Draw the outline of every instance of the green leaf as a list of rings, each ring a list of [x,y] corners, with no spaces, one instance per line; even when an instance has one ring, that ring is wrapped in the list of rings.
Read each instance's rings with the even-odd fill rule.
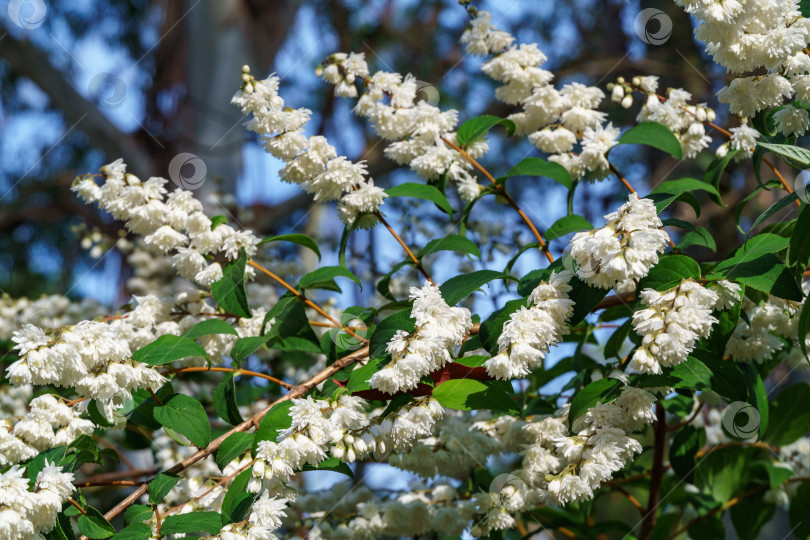
[[[682,159],[682,150],[680,142],[668,128],[661,124],[654,122],[643,122],[625,132],[618,140],[618,144],[644,144],[661,150],[669,154],[678,159]]]
[[[369,358],[385,358],[386,354],[386,349],[388,341],[400,330],[411,332],[415,331],[415,319],[411,318],[410,314],[411,310],[407,309],[393,314],[382,320],[371,335],[369,346]]]
[[[267,237],[260,241],[258,245],[262,245],[266,243],[277,242],[281,241],[293,243],[307,248],[313,251],[317,256],[320,262],[321,254],[317,244],[312,238],[307,235],[298,233],[294,233],[292,234],[286,234]]]
[[[688,361],[676,366],[684,378],[687,372],[696,378],[692,387],[701,390],[705,387],[712,390],[730,402],[747,400],[747,391],[745,378],[739,367],[735,363],[722,360],[722,358],[700,350],[694,350],[691,355],[699,360],[700,364]]]
[[[150,504],[157,504],[163,501],[163,500],[179,481],[179,477],[175,474],[167,473],[159,473],[154,479],[149,482],[148,489],[149,496],[148,499]]]
[[[237,339],[231,349],[230,355],[234,364],[239,365],[247,358],[257,350],[268,342],[273,337],[270,333],[260,336],[251,336]]]
[[[222,526],[232,523],[244,520],[257,495],[247,491],[247,486],[252,475],[252,469],[249,467],[234,478],[223,500],[221,508],[222,516]]]
[[[604,350],[605,359],[609,359],[614,357],[619,358],[619,353],[622,346],[626,341],[629,336],[632,329],[632,320],[628,319],[617,329],[612,333],[605,345]]]
[[[461,274],[450,279],[440,286],[440,290],[443,298],[448,305],[453,306],[484,285],[492,281],[499,279],[516,279],[507,274],[491,270],[480,270],[467,274]]]
[[[227,465],[239,457],[253,445],[254,435],[253,433],[236,432],[227,437],[220,446],[215,455],[215,460],[220,470],[224,470]]]
[[[151,527],[144,523],[133,523],[127,526],[112,537],[113,540],[149,540],[152,536],[152,531]]]
[[[182,394],[176,394],[163,405],[155,407],[153,414],[155,419],[162,425],[175,431],[186,437],[191,443],[200,448],[205,448],[211,440],[211,429],[208,417],[202,404],[193,398]]]
[[[85,506],[85,514],[78,517],[77,524],[80,532],[84,535],[91,539],[105,539],[110,537],[116,532],[114,527],[106,520],[101,512],[92,506]]]
[[[592,407],[598,403],[608,401],[618,396],[622,385],[621,382],[614,379],[599,379],[588,384],[575,394],[571,402],[568,416],[569,428],[577,418],[588,411]]]
[[[136,351],[132,355],[132,360],[153,366],[164,365],[179,360],[192,357],[200,357],[207,358],[207,353],[203,347],[190,338],[182,336],[175,336],[170,334],[166,334],[149,344]]]
[[[810,168],[810,150],[796,146],[783,144],[776,144],[760,142],[756,145],[772,152],[779,156],[789,165],[797,169],[805,169]]]
[[[228,219],[226,216],[222,215],[216,215],[211,217],[211,229],[212,231],[216,229],[219,225],[223,224],[228,223]]]
[[[735,220],[737,224],[737,228],[741,233],[745,234],[745,232],[740,225],[740,220],[743,211],[749,202],[757,196],[760,191],[764,190],[769,190],[773,188],[778,188],[782,185],[776,180],[772,179],[763,186],[758,186],[735,206]]]
[[[496,116],[490,115],[482,115],[470,119],[464,122],[459,128],[456,135],[457,142],[462,147],[467,146],[488,133],[495,125],[501,125],[506,128],[510,137],[511,137],[515,130],[515,126],[514,122],[508,119],[502,119]]]
[[[704,176],[704,181],[713,186],[718,193],[720,188],[720,183],[723,173],[734,157],[738,154],[739,150],[733,150],[728,152],[724,157],[714,159],[709,166]],[[719,195],[710,194],[710,198],[716,203],[722,206],[722,202]]]
[[[796,223],[794,231],[790,239],[789,249],[787,255],[787,263],[791,266],[799,265],[803,268],[807,266],[810,261],[810,229],[810,205],[804,204],[802,208]]]
[[[701,275],[699,264],[691,258],[683,255],[668,255],[660,258],[658,263],[650,271],[647,276],[641,279],[638,285],[638,290],[649,288],[659,291],[667,290],[676,286],[684,279],[690,278],[699,279]]]
[[[685,250],[694,246],[704,247],[711,250],[712,252],[716,252],[717,247],[714,239],[709,231],[702,227],[698,226],[694,228],[696,230],[689,231],[682,236],[676,247],[680,250]]]
[[[88,404],[87,411],[90,418],[94,423],[101,427],[105,427],[106,428],[114,426],[116,424],[114,422],[110,422],[103,413],[97,400],[93,399]]]
[[[470,254],[480,259],[480,252],[476,244],[469,239],[460,235],[452,234],[445,237],[432,240],[416,254],[417,259],[421,259],[427,255],[440,251],[455,251]]]
[[[298,287],[302,289],[311,288],[318,288],[325,283],[337,277],[344,277],[353,281],[359,285],[362,291],[362,282],[357,276],[346,268],[339,266],[328,266],[319,268],[305,275],[299,280]]]
[[[677,475],[686,481],[692,484],[695,468],[695,458],[698,451],[702,448],[705,443],[705,430],[696,428],[690,424],[677,431],[672,440],[669,453],[670,464]]]
[[[712,496],[719,503],[725,503],[738,494],[742,492],[748,481],[748,469],[746,465],[746,455],[743,448],[732,446],[716,450],[709,453],[698,462],[695,472],[695,484],[705,493]]]
[[[715,187],[701,180],[693,178],[683,178],[663,182],[654,188],[647,197],[655,202],[657,212],[659,213],[684,194],[690,194],[696,191],[704,191],[719,198],[719,193]],[[699,204],[695,211],[699,215],[700,211]]]
[[[548,242],[574,232],[593,230],[594,226],[588,220],[578,215],[573,215],[565,216],[559,219],[548,228],[545,232],[545,238]]]
[[[805,298],[798,320],[798,336],[807,336],[810,332],[810,301]],[[806,360],[810,361],[810,355],[809,357],[805,339],[799,339],[798,342],[801,350],[804,355]]]
[[[513,399],[509,396],[504,388],[503,381],[481,381],[470,379],[452,379],[437,385],[432,394],[435,399],[442,405],[450,409],[459,410],[483,409],[507,412],[511,414],[519,414],[519,411]]]
[[[801,301],[803,295],[796,278],[789,270],[779,257],[772,254],[765,254],[754,258],[747,253],[733,257],[722,262],[715,267],[715,273],[708,277],[712,279],[726,279],[740,283],[757,290],[788,300]]]
[[[368,381],[381,368],[383,364],[387,363],[386,359],[383,355],[382,357],[371,357],[368,362],[364,365],[355,369],[350,373],[346,388],[349,392],[355,392],[372,389]]]
[[[808,508],[810,508],[810,483],[803,481],[790,499],[790,504],[788,512],[790,523],[793,527],[792,532],[796,539],[800,539],[805,540],[810,537],[810,519],[808,519]]]
[[[257,429],[254,441],[254,453],[258,442],[265,440],[276,442],[278,438],[280,430],[288,429],[291,425],[292,419],[289,412],[294,403],[289,400],[275,404],[261,420]]]
[[[789,243],[789,239],[779,235],[770,233],[761,233],[750,238],[735,252],[734,256],[739,258],[741,262],[748,260],[752,260],[758,256],[770,253],[777,253],[787,248]]]
[[[222,527],[222,519],[219,513],[211,511],[204,511],[200,512],[194,512],[178,515],[170,515],[163,520],[160,532],[164,535],[183,533],[187,534],[201,532],[205,532],[211,535],[218,534]]]
[[[223,334],[238,335],[237,331],[232,326],[221,319],[212,318],[210,319],[201,321],[195,325],[183,334],[183,337],[193,339],[205,336],[217,334]]]
[[[248,304],[245,283],[245,268],[247,261],[247,256],[243,249],[239,258],[229,262],[223,267],[223,275],[222,279],[212,284],[212,294],[220,307],[228,312],[238,316],[250,318],[252,315]]]
[[[756,494],[756,495],[742,499],[730,509],[730,516],[739,540],[757,540],[762,527],[772,520],[776,510],[776,506],[763,500],[762,494]]]
[[[354,474],[350,467],[345,463],[341,462],[338,458],[332,457],[321,462],[315,467],[305,464],[302,470],[305,471],[321,471],[325,470],[344,474],[353,480],[355,479]]]
[[[402,196],[416,198],[432,202],[438,207],[449,215],[453,215],[453,209],[445,195],[434,186],[420,183],[404,183],[390,188],[385,191],[390,197]]]
[[[144,522],[151,518],[153,514],[153,508],[147,505],[135,504],[126,509],[124,515],[124,524],[127,525],[138,522]]]
[[[498,178],[499,183],[510,177],[521,176],[536,176],[549,178],[571,190],[573,183],[569,172],[561,165],[555,162],[550,162],[538,157],[529,157],[522,160],[508,171],[506,174]]]
[[[770,404],[770,422],[763,439],[776,446],[783,446],[794,442],[810,430],[810,387],[805,383],[798,383],[785,388]]]
[[[758,227],[764,221],[772,216],[777,212],[781,210],[798,199],[797,193],[793,192],[774,203],[756,219],[749,230],[749,233]]]
[[[218,416],[227,422],[232,425],[237,425],[243,422],[243,421],[236,402],[236,390],[233,372],[229,373],[223,379],[214,389],[213,400],[215,410]]]

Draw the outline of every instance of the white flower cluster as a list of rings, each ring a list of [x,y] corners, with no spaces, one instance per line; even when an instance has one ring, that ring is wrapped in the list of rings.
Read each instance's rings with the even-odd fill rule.
[[[489,375],[497,379],[507,380],[526,376],[536,367],[542,366],[542,362],[551,347],[557,344],[568,331],[566,322],[573,310],[574,302],[567,297],[572,287],[568,284],[571,277],[570,271],[553,272],[547,281],[541,282],[532,292],[529,298],[529,307],[523,306],[510,316],[509,320],[504,324],[502,332],[498,339],[499,353],[485,362],[485,366]]]
[[[485,463],[489,457],[506,451],[505,445],[496,437],[491,436],[479,429],[471,429],[471,423],[479,417],[457,412],[456,414],[448,415],[436,429],[436,435],[422,439],[411,449],[401,454],[395,454],[389,457],[389,464],[395,467],[413,472],[425,478],[430,478],[438,475],[454,478],[464,478],[473,469],[481,463]],[[506,416],[498,418],[512,418]]]
[[[603,125],[607,114],[597,110],[605,94],[598,88],[570,82],[558,90],[551,84],[553,74],[538,67],[548,59],[535,44],[513,45],[514,38],[507,33],[499,30],[491,23],[491,14],[479,10],[460,39],[469,54],[493,57],[482,65],[482,71],[494,80],[505,83],[496,90],[496,97],[508,105],[522,105],[523,110],[508,117],[515,122],[517,134],[527,136],[536,147],[550,155],[549,160],[563,165],[575,180],[589,174],[590,179],[603,179],[610,173],[607,152],[616,144],[621,131],[609,124]],[[576,144],[580,144],[579,153],[575,152]]]
[[[422,289],[415,287],[410,288],[410,298],[414,301],[411,315],[415,320],[415,331],[411,334],[403,330],[398,331],[388,343],[386,351],[392,356],[392,361],[373,374],[369,381],[371,387],[390,394],[415,388],[422,377],[441,368],[448,362],[452,361],[451,355],[453,347],[460,345],[472,326],[471,315],[469,309],[448,306],[443,299],[439,288],[427,282]]]
[[[783,349],[785,338],[792,344],[787,359],[788,363],[794,368],[807,368],[808,363],[800,349],[798,329],[799,316],[803,304],[770,296],[767,301],[756,304],[747,298],[743,299],[743,308],[747,316],[748,322],[741,318],[726,346],[725,354],[737,362],[755,362],[760,364],[772,358],[774,354]],[[804,336],[806,344],[810,348],[810,336]],[[810,288],[810,282],[804,282],[804,289]]]
[[[43,451],[59,446],[66,446],[81,435],[92,435],[95,426],[92,421],[80,418],[80,412],[59,402],[51,395],[46,394],[33,399],[30,404],[30,411],[15,423],[14,418],[8,417],[0,420],[0,467],[17,464],[31,459]]]
[[[277,540],[277,536],[272,533],[282,525],[282,517],[286,516],[287,499],[271,497],[266,490],[259,498],[252,503],[250,513],[245,521],[237,523],[232,523],[224,526],[217,537],[220,540]]]
[[[679,141],[681,145],[683,157],[688,158],[694,158],[711,143],[711,138],[706,133],[704,121],[712,122],[715,118],[715,112],[704,103],[696,105],[689,104],[693,96],[688,91],[678,88],[668,88],[667,93],[667,99],[661,100],[656,93],[658,83],[656,77],[644,77],[640,78],[638,88],[643,88],[648,95],[637,117],[638,122],[650,121],[659,123],[669,128]]]
[[[284,106],[284,101],[278,94],[279,78],[274,75],[260,82],[250,75],[249,69],[246,65],[243,69],[243,85],[231,102],[239,106],[245,115],[252,115],[246,127],[260,136],[261,143],[267,152],[286,163],[279,173],[282,180],[300,185],[306,192],[314,194],[314,201],[340,200],[338,210],[341,219],[348,225],[354,224],[359,217],[358,228],[372,228],[378,220],[373,214],[377,212],[387,196],[381,188],[375,186],[372,179],[366,179],[367,174],[365,162],[354,163],[343,156],[338,156],[335,148],[322,136],[304,136],[303,131],[312,113],[306,108],[292,109]]]
[[[158,389],[166,379],[151,367],[131,360],[130,344],[111,325],[93,321],[83,321],[65,330],[53,341],[38,327],[26,325],[12,336],[21,358],[8,367],[8,378],[14,385],[29,384],[74,388],[81,396],[99,400],[104,406],[106,416],[111,420],[113,408],[121,407],[124,401],[131,398],[131,391],[141,388]]]
[[[429,397],[418,399],[402,407],[397,413],[384,418],[377,418],[372,422],[366,412],[367,404],[363,399],[345,395],[334,401],[313,400],[311,396],[305,399],[294,399],[290,414],[292,419],[291,427],[280,433],[278,442],[267,440],[260,441],[248,490],[258,492],[263,486],[273,490],[283,490],[293,473],[300,469],[306,464],[316,466],[327,457],[326,452],[330,452],[332,456],[349,463],[369,455],[382,456],[390,452],[402,452],[412,447],[419,438],[431,435],[434,425],[443,417],[443,409],[436,400]]]
[[[49,331],[87,319],[91,319],[106,312],[104,307],[94,300],[86,297],[80,301],[75,302],[64,296],[58,295],[43,296],[37,299],[19,298],[12,298],[4,293],[0,299],[0,339],[11,339],[12,333],[20,328],[25,324],[33,324]]]
[[[147,246],[164,253],[174,252],[174,265],[181,276],[206,287],[222,278],[222,267],[216,262],[209,264],[205,256],[222,252],[230,260],[239,258],[241,249],[245,249],[249,258],[256,253],[259,240],[251,231],[237,231],[226,224],[220,224],[213,228],[212,221],[202,212],[202,204],[193,197],[190,191],[178,189],[166,195],[166,179],[153,177],[144,182],[133,175],[126,173],[126,165],[120,159],[102,168],[106,180],[100,188],[91,177],[84,177],[75,183],[73,190],[88,203],[97,202],[100,208],[108,212],[117,219],[126,221],[126,229],[143,236]]]
[[[25,476],[26,470],[15,465],[0,475],[0,537],[6,540],[34,540],[43,538],[45,533],[51,532],[56,523],[57,513],[61,511],[63,504],[75,489],[72,483],[74,478],[72,473],[64,473],[61,468],[46,460],[43,468],[37,475],[32,491],[29,490],[29,479]]]
[[[457,152],[445,144],[441,139],[455,140],[454,130],[458,122],[458,113],[454,110],[442,111],[439,107],[418,99],[419,83],[411,74],[404,77],[398,73],[379,71],[369,76],[369,70],[362,53],[337,53],[330,56],[319,71],[324,80],[335,85],[337,94],[354,98],[357,93],[353,83],[359,79],[366,87],[355,108],[355,113],[368,119],[378,135],[385,140],[396,141],[387,146],[384,152],[386,156],[401,165],[408,164],[412,170],[425,179],[437,179],[443,175],[448,179],[456,183],[460,196],[468,202],[480,193],[481,187],[470,173],[473,166]],[[467,153],[475,159],[487,153],[488,145],[485,140],[477,140],[466,147]]]
[[[644,289],[640,294],[641,300],[648,308],[634,312],[632,320],[634,329],[642,338],[642,343],[633,355],[629,367],[640,372],[658,374],[662,372],[662,366],[671,367],[685,361],[699,338],[708,336],[717,320],[711,315],[714,310],[729,307],[729,302],[739,301],[741,290],[739,285],[727,281],[717,282],[717,288],[705,287],[691,279],[685,279],[677,286],[663,293],[650,289]],[[724,290],[722,296],[715,290]]]
[[[810,38],[810,21],[801,15],[797,0],[774,0],[765,2],[757,0],[675,0],[677,4],[701,21],[695,32],[696,38],[706,43],[706,50],[716,62],[732,73],[746,73],[766,69],[768,73],[735,78],[718,93],[719,101],[729,104],[731,112],[750,118],[761,110],[782,105],[784,100],[796,99],[807,101],[810,96],[810,57],[803,52]],[[774,120],[784,135],[802,135],[810,126],[810,118],[806,109],[787,105],[774,115]]]
[[[475,501],[463,499],[449,484],[439,484],[427,489],[415,489],[383,498],[362,484],[352,486],[347,483],[338,483],[325,492],[317,492],[300,496],[291,507],[301,516],[297,521],[289,524],[290,529],[302,522],[307,531],[306,539],[315,540],[371,540],[384,537],[415,537],[434,531],[450,535],[461,535],[475,515]]]
[[[550,417],[528,425],[524,428],[532,443],[524,452],[522,476],[529,486],[542,489],[536,496],[543,500],[562,504],[591,499],[594,490],[611,478],[613,473],[623,468],[626,462],[642,450],[640,443],[627,435],[656,420],[653,408],[655,397],[645,390],[625,386],[615,402],[598,404],[573,421],[572,429],[576,435],[569,437],[565,418]]]
[[[647,275],[651,267],[657,263],[659,253],[663,253],[669,240],[668,234],[660,229],[662,222],[658,217],[654,203],[648,199],[640,198],[634,193],[629,196],[629,201],[620,207],[618,211],[605,216],[606,223],[604,227],[590,231],[577,233],[572,239],[570,247],[570,255],[578,263],[577,276],[593,286],[607,289],[614,288],[619,292],[626,292],[635,289],[636,281]]]

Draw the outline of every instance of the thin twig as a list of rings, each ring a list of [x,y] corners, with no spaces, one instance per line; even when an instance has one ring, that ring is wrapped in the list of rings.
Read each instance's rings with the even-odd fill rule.
[[[381,213],[378,211],[374,214],[377,218],[389,231],[403,248],[416,267],[432,285],[436,285],[427,272],[423,267],[420,261],[412,252],[402,239],[384,218]]]
[[[660,499],[660,494],[664,471],[664,453],[666,441],[666,419],[665,410],[661,402],[656,402],[656,421],[654,427],[654,451],[649,492],[649,496],[647,508],[642,521],[641,531],[639,537],[640,540],[649,540],[656,522],[656,514]]]
[[[533,223],[513,199],[506,191],[502,185],[498,183],[488,170],[481,165],[478,161],[473,158],[463,149],[446,138],[442,136],[440,139],[457,152],[483,174],[496,188],[499,195],[503,197],[512,208],[517,211],[520,216],[529,227],[540,245],[541,249],[550,262],[554,262],[554,258],[550,252],[546,243],[542,236]]]
[[[285,388],[290,389],[294,388],[295,386],[272,376],[257,372],[239,368],[215,367],[190,367],[186,368],[173,369],[162,374],[174,374],[194,372],[205,372],[209,371],[220,372],[233,372],[234,375],[243,374],[255,377],[262,378],[277,384]]]

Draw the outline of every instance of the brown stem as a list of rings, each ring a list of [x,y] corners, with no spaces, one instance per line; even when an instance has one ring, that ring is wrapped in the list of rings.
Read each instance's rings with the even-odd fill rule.
[[[264,267],[252,260],[248,260],[248,264],[258,269],[276,281],[294,295],[303,301],[307,305],[333,323],[339,328],[346,331],[350,335],[364,343],[368,343],[368,340],[358,335],[349,328],[340,323],[328,314],[316,304],[308,299],[283,279]]]
[[[163,403],[153,390],[151,388],[147,388],[150,395],[155,402],[158,406],[162,406],[164,404]]]
[[[78,509],[78,510],[82,515],[86,515],[86,511],[82,508],[80,504],[73,499],[72,498],[68,498],[68,502]]]
[[[623,488],[618,486],[614,486],[613,489],[618,492],[624,495],[633,506],[643,515],[645,514],[645,510],[641,503],[636,499],[633,495]]]
[[[156,530],[158,537],[160,537],[161,523],[161,517],[158,506],[156,503],[153,507],[156,520]]]
[[[173,369],[162,374],[173,374],[195,372],[204,372],[208,371],[223,372],[232,372],[236,375],[243,374],[255,377],[262,378],[275,383],[285,388],[291,389],[295,386],[276,378],[262,373],[238,368],[240,369],[221,367],[190,367],[186,368]]]
[[[338,360],[302,384],[294,388],[288,393],[278,399],[240,424],[210,442],[206,448],[200,449],[190,456],[177,463],[165,472],[172,474],[178,474],[199,461],[206,458],[218,449],[225,439],[234,433],[243,432],[257,426],[259,422],[269,411],[276,404],[295,398],[301,397],[314,387],[327,379],[339,371],[363,358],[367,357],[369,352],[368,345]],[[105,518],[109,520],[120,514],[147,492],[147,484],[142,484],[114,507],[105,514]]]
[[[442,136],[441,140],[457,152],[483,174],[497,188],[498,192],[507,202],[521,217],[531,230],[540,245],[542,251],[550,262],[554,262],[554,258],[550,252],[546,243],[542,236],[533,223],[513,199],[506,191],[502,185],[498,184],[494,177],[489,172],[489,171],[473,158],[464,150],[460,147],[446,138]]]
[[[684,526],[672,533],[666,540],[673,540],[681,534],[700,522],[735,505],[744,499],[766,488],[768,486],[762,485],[751,489],[740,495],[696,518],[691,521]]]
[[[377,218],[389,231],[403,248],[416,267],[432,285],[436,285],[434,282],[423,267],[420,261],[412,252],[402,239],[384,218],[381,213],[378,211],[374,214]]]
[[[665,410],[661,402],[656,402],[656,421],[654,427],[654,451],[649,492],[649,498],[647,508],[643,518],[639,540],[649,540],[656,522],[656,513],[660,498],[660,493],[664,470],[664,464],[663,464],[666,439],[666,423]]]
[[[695,419],[702,409],[702,406],[698,406],[692,414],[688,418],[681,422],[667,428],[668,431],[672,431],[677,430],[691,423]]]
[[[105,486],[138,486],[143,483],[129,480],[110,480],[108,481],[96,481],[74,482],[73,485],[78,488],[96,487]]]

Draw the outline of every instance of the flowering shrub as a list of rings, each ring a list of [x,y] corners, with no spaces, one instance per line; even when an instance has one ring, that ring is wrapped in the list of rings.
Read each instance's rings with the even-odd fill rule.
[[[472,20],[459,40],[498,86],[495,97],[515,111],[506,118],[479,115],[460,124],[459,114],[418,99],[415,77],[371,69],[362,53],[334,53],[316,71],[385,141],[385,155],[422,179],[385,190],[375,185],[365,166],[340,155],[325,137],[305,134],[311,111],[286,107],[278,76],[257,80],[246,65],[234,100],[267,152],[284,162],[280,179],[300,186],[318,202],[336,201],[344,229],[337,266],[321,266],[292,284],[281,277],[263,246],[290,241],[321,256],[316,241],[300,233],[262,239],[207,212],[189,190],[168,190],[165,178],[138,179],[120,159],[74,182],[74,194],[121,222],[130,233],[133,301],[117,311],[56,296],[35,300],[3,298],[2,334],[13,354],[0,389],[0,537],[14,539],[117,538],[139,540],[194,534],[225,539],[431,537],[485,536],[514,539],[553,529],[568,537],[721,537],[726,509],[740,537],[753,538],[781,506],[786,506],[797,538],[810,536],[804,513],[810,502],[810,387],[801,381],[782,388],[788,373],[810,366],[807,265],[810,261],[810,213],[805,190],[795,191],[766,153],[773,153],[796,171],[810,167],[810,151],[795,144],[810,126],[810,23],[794,1],[675,0],[698,20],[696,36],[730,77],[718,96],[735,118],[728,129],[716,125],[715,112],[680,88],[660,93],[656,76],[618,78],[604,89],[625,110],[639,102],[636,125],[622,131],[601,109],[607,93],[579,83],[555,84],[537,44],[523,44],[494,25],[489,14],[462,3]],[[694,244],[715,250],[711,232],[686,221],[659,217],[675,202],[723,205],[718,184],[735,162],[749,159],[778,178],[758,187],[786,192],[751,225],[743,244],[722,260],[699,263],[685,253]],[[439,285],[423,260],[438,250],[481,256],[467,224],[478,219],[474,205],[484,197],[498,198],[518,213],[535,242],[514,247],[508,268],[461,272]],[[704,179],[668,179],[642,198],[610,160],[614,146],[640,143],[685,160],[716,147]],[[446,212],[455,231],[412,250],[384,216],[387,198],[419,198]],[[345,266],[345,247],[354,230],[381,227],[404,252],[403,261],[377,282],[367,284]],[[353,478],[370,463],[385,463],[419,477],[405,490],[394,492],[342,481],[326,492],[308,490],[302,471],[332,471]],[[566,187],[570,205],[546,231],[539,230],[525,201],[510,196],[507,181],[517,176]],[[621,181],[630,195],[598,228],[573,212],[570,200],[597,181]],[[544,157],[526,157],[498,178],[479,162],[489,151],[487,136],[526,137]],[[321,291],[340,291],[337,277],[378,291],[373,305],[338,309]],[[494,281],[513,288],[512,299],[488,311],[474,312]],[[516,257],[536,249],[549,263],[522,276],[512,271]],[[393,274],[404,267],[421,276],[406,294]],[[548,240],[574,234],[563,253],[552,253]],[[785,209],[799,209],[796,220],[763,222]],[[152,454],[146,466],[129,458],[130,449]],[[98,498],[100,486],[119,488],[119,495]]]

